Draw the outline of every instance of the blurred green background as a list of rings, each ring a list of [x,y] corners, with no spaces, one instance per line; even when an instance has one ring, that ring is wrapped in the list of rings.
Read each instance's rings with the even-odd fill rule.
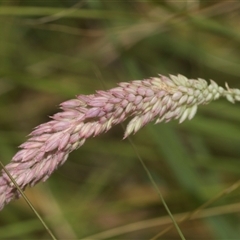
[[[0,158],[4,165],[8,163],[33,127],[48,120],[50,116],[58,111],[58,104],[79,94],[89,94],[97,90],[115,87],[117,82],[148,78],[160,74],[182,74],[190,78],[214,79],[222,87],[227,81],[230,87],[240,88],[240,3],[236,1],[118,1],[101,0],[77,1],[51,0],[47,1],[11,0],[0,0]],[[27,196],[58,239],[79,239],[99,233],[103,234],[87,239],[150,239],[168,226],[169,218],[160,200],[129,141],[122,141],[123,133],[121,126],[116,126],[106,134],[88,140],[83,147],[71,154],[67,162],[52,175],[48,181],[26,191]],[[192,121],[164,123],[145,127],[132,137],[135,147],[147,166],[173,214],[192,211],[218,194],[238,180],[240,175],[240,102],[233,105],[223,99],[199,108],[198,113]],[[211,204],[208,208],[222,207],[215,211],[205,210],[207,214],[195,220],[187,221],[180,226],[186,239],[240,239],[240,191],[237,185],[236,191],[230,191]],[[0,239],[46,239],[50,237],[25,202],[21,199],[10,203],[0,213]],[[158,239],[179,239],[178,233],[173,229]],[[155,225],[149,220],[158,218]],[[113,232],[103,232],[111,228]],[[120,229],[113,229],[119,226],[125,226]]]

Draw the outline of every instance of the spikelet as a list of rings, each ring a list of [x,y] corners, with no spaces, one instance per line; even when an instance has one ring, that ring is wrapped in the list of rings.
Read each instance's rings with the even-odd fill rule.
[[[131,119],[127,126],[124,136],[125,139],[131,134],[136,132],[145,125],[152,121],[159,123],[163,121],[167,122],[174,119],[179,119],[180,124],[187,119],[192,119],[196,114],[198,105],[205,104],[217,99],[222,96],[227,98],[230,102],[240,101],[240,90],[236,89],[230,89],[226,83],[226,89],[219,86],[211,80],[209,85],[205,80],[201,79],[195,80],[187,78],[181,75],[168,77],[160,75],[159,77],[152,78],[141,81],[137,80],[130,82],[119,83],[118,87],[105,91],[98,91],[92,95],[80,95],[75,99],[64,102],[60,105],[62,112],[55,114],[49,122],[39,125],[31,132],[27,141],[21,145],[19,150],[6,167],[6,168],[22,190],[28,186],[32,186],[41,181],[46,181],[54,171],[67,160],[69,153],[83,145],[88,137],[94,137],[109,130],[113,126],[118,124],[131,117]],[[0,178],[0,210],[9,202],[20,194],[3,169]]]

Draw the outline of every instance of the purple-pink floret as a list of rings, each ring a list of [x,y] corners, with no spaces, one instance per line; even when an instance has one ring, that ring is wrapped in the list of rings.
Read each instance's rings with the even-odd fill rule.
[[[131,119],[127,126],[124,137],[125,139],[130,133],[135,133],[142,127],[151,121],[156,120],[156,123],[179,118],[182,123],[186,118],[190,119],[195,115],[198,104],[207,103],[220,97],[224,90],[212,81],[208,87],[204,80],[189,80],[179,74],[170,78],[163,76],[156,78],[147,79],[142,81],[138,80],[127,83],[120,83],[118,87],[105,91],[98,91],[94,94],[90,95],[80,95],[73,99],[60,104],[61,112],[55,114],[49,122],[39,125],[31,132],[27,141],[21,145],[19,150],[6,167],[21,189],[25,189],[28,185],[32,186],[40,181],[44,181],[61,165],[67,160],[69,153],[83,145],[86,139],[90,137],[94,137],[109,130],[112,126],[123,122],[126,118],[130,117]],[[20,196],[20,194],[3,169],[0,178],[0,210],[13,199]],[[228,98],[231,99],[230,93]]]

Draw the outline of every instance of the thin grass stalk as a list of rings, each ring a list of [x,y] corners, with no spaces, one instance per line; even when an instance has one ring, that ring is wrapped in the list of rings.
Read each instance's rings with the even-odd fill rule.
[[[109,229],[93,235],[90,235],[84,238],[81,238],[81,240],[98,239],[98,240],[102,239],[115,238],[118,236],[137,231],[142,231],[143,229],[147,229],[155,227],[159,227],[164,225],[171,224],[172,222],[168,215],[164,216],[155,218],[132,223],[117,227]],[[197,214],[192,215],[192,217],[187,220],[192,220],[208,218],[227,214],[231,214],[236,213],[240,211],[240,204],[238,203],[232,203],[234,204],[229,204],[221,206],[214,207],[203,209]],[[181,219],[190,214],[190,212],[184,212],[182,213],[174,214],[174,218],[175,218],[177,222]],[[151,239],[151,240],[155,239],[156,235],[155,237]]]
[[[203,212],[203,210],[224,196],[229,194],[234,191],[240,187],[240,180],[238,180],[229,187],[225,189],[207,201],[198,207],[193,211],[188,213],[183,216],[178,221],[177,219],[177,224],[180,224],[188,220],[194,219],[198,218],[196,216],[200,215],[201,212]],[[163,235],[171,230],[174,226],[175,225],[170,225],[170,226],[166,228],[157,234],[152,238],[149,240],[156,240]]]
[[[153,186],[157,192],[161,200],[163,205],[169,216],[172,221],[173,225],[176,229],[179,235],[182,240],[185,240],[185,238],[182,232],[170,210],[166,202],[154,179],[151,173],[148,169],[146,165],[141,157],[138,153],[137,149],[135,147],[131,138],[129,136],[128,139],[138,158],[147,174]]]
[[[24,193],[12,177],[8,171],[4,166],[0,160],[0,164],[3,169],[3,170],[11,180],[14,185],[23,197],[26,202],[37,217],[39,219],[43,226],[46,230],[50,236],[53,240],[57,240],[57,239],[53,233],[49,228],[45,222],[36,210],[29,200],[25,195]]]

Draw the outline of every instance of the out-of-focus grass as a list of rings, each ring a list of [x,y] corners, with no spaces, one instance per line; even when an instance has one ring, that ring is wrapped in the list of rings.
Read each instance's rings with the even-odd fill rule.
[[[239,80],[240,72],[239,68],[240,24],[239,3],[226,1],[218,2],[194,1],[130,1],[86,1],[79,5],[77,1],[0,1],[0,155],[1,161],[7,164],[27,135],[34,126],[48,120],[48,116],[56,112],[59,103],[78,94],[89,94],[98,89],[114,87],[117,82],[144,78],[161,74],[175,74],[180,73],[191,78],[213,79],[222,86],[227,81],[231,87],[240,88]],[[128,141],[122,141],[123,131],[119,125],[106,134],[87,141],[85,145],[70,155],[69,160],[46,182],[26,191],[28,197],[59,239],[78,239],[122,225],[148,220],[167,215],[159,198]],[[132,138],[135,145],[153,176],[172,212],[177,213],[191,211],[210,199],[239,179],[240,138],[239,129],[240,114],[239,103],[232,105],[221,100],[208,106],[201,106],[196,117],[191,121],[180,125],[176,122],[145,127]],[[18,200],[7,205],[0,215],[0,239],[46,239],[46,232],[23,200]],[[187,239],[239,239],[239,215],[236,208],[236,213],[226,214],[186,222],[180,226]],[[166,225],[112,236],[112,239],[148,239],[164,229]],[[240,195],[238,189],[221,198],[210,206],[226,206],[239,202]],[[163,239],[176,239],[179,235],[172,229]],[[69,10],[75,3],[78,8]]]

